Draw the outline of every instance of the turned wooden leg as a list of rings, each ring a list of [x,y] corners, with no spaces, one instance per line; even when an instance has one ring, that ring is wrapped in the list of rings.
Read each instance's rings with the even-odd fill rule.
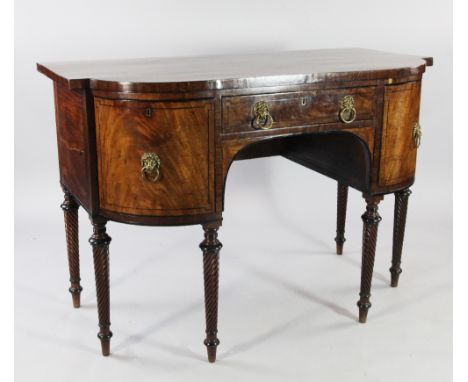
[[[347,208],[348,190],[348,186],[338,181],[337,196],[337,225],[336,232],[337,236],[335,237],[336,247],[336,253],[340,256],[343,252],[343,245],[346,240],[344,235],[345,231],[346,213]]]
[[[381,196],[374,196],[366,198],[366,212],[362,215],[363,225],[362,261],[361,277],[360,298],[357,304],[359,308],[359,322],[365,323],[367,319],[367,315],[368,311],[371,306],[370,302],[372,277],[374,264],[378,225],[381,220],[381,218],[378,212],[378,204],[384,198]]]
[[[110,329],[110,310],[109,287],[109,246],[111,239],[106,232],[106,220],[101,218],[92,218],[93,234],[89,240],[93,248],[93,252],[95,275],[99,325],[100,329],[98,336],[101,342],[102,354],[107,357],[110,353],[110,340],[112,336]]]
[[[406,189],[395,193],[394,221],[393,232],[393,242],[392,265],[390,269],[391,277],[391,287],[398,287],[399,275],[402,273],[401,264],[402,249],[403,245],[407,212],[408,200],[411,193],[411,189]]]
[[[67,252],[69,268],[70,282],[70,286],[69,291],[72,296],[73,305],[76,309],[80,307],[80,294],[82,290],[80,283],[79,247],[78,232],[78,211],[79,205],[71,194],[71,193],[64,189],[64,201],[61,205],[61,207],[64,212]]]
[[[213,363],[216,359],[216,350],[220,342],[217,337],[218,302],[219,268],[219,252],[222,246],[221,242],[217,239],[218,233],[219,223],[208,224],[203,225],[204,233],[204,239],[200,245],[203,252],[204,286],[205,304],[206,328],[206,338],[204,342],[207,348],[208,358],[209,362]]]

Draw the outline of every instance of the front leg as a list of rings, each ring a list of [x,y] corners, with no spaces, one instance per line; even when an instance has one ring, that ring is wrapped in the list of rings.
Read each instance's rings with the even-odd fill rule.
[[[390,269],[391,277],[391,287],[398,287],[399,276],[402,272],[401,267],[401,260],[405,229],[407,212],[408,200],[411,193],[410,189],[406,189],[395,193],[394,219],[393,234],[393,242],[392,265]]]
[[[362,261],[361,278],[360,299],[357,304],[359,308],[359,322],[365,323],[367,319],[367,315],[368,311],[371,306],[370,299],[371,293],[371,288],[376,246],[378,227],[381,218],[378,212],[378,204],[383,198],[383,196],[366,197],[366,212],[362,215],[363,225]]]
[[[101,342],[102,355],[107,356],[110,354],[110,340],[112,336],[110,329],[110,309],[109,286],[109,245],[111,241],[110,237],[106,232],[106,220],[102,218],[92,218],[93,234],[89,240],[93,248],[93,252],[95,275],[97,300],[99,324],[100,329],[98,336]]]
[[[64,201],[61,205],[61,207],[64,212],[66,239],[68,262],[69,268],[70,284],[69,292],[71,293],[73,305],[76,309],[80,307],[80,296],[82,289],[80,282],[79,244],[78,231],[78,213],[79,205],[71,193],[64,188]]]
[[[216,361],[216,350],[220,342],[217,336],[218,304],[219,270],[219,253],[222,246],[221,242],[217,239],[220,223],[214,223],[203,225],[204,233],[204,239],[200,245],[203,252],[204,286],[205,304],[206,328],[206,338],[204,342],[207,348],[208,359],[211,364]]]

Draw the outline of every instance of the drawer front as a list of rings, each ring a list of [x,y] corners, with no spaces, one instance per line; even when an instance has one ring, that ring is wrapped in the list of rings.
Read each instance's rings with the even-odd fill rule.
[[[209,169],[213,151],[213,104],[209,101],[165,102],[152,102],[111,100],[96,98],[95,104],[100,207],[105,210],[136,215],[171,216],[211,212],[213,205],[213,172]]]
[[[345,89],[323,90],[265,95],[236,96],[223,98],[223,133],[229,133],[248,132],[262,130],[270,130],[288,127],[333,123],[341,123],[345,129],[356,126],[358,121],[369,120],[374,117],[375,101],[375,87],[362,87],[364,88]]]

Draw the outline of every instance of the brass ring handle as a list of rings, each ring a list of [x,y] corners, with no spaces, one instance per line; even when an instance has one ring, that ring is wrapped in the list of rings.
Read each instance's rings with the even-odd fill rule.
[[[421,143],[422,134],[422,130],[420,125],[417,121],[413,126],[412,135],[413,141],[416,148],[420,148],[419,147]]]
[[[341,107],[339,114],[340,120],[345,123],[351,123],[355,120],[357,113],[357,112],[354,106],[354,99],[351,95],[346,95],[341,99],[340,104],[340,109]]]
[[[255,103],[252,109],[253,118],[252,121],[252,127],[256,129],[269,130],[273,125],[274,121],[269,111],[268,105],[264,101],[260,101]]]
[[[160,157],[156,154],[151,152],[147,152],[142,155],[141,160],[141,175],[144,180],[155,183],[159,179],[161,162]]]

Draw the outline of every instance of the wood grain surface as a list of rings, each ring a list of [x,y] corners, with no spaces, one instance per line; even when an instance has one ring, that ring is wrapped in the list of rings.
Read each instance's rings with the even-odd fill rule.
[[[213,140],[212,123],[213,115],[211,101],[177,102],[149,102],[96,99],[96,121],[99,183],[101,208],[109,211],[148,215],[170,216],[211,211],[214,194],[211,169]],[[143,178],[141,172],[141,156],[147,152],[157,154],[161,160],[160,177],[155,183]],[[151,109],[151,117],[146,116],[146,109]]]
[[[206,56],[192,57],[156,58],[45,63],[37,65],[38,70],[54,80],[65,84],[71,88],[80,88],[89,87],[97,90],[130,92],[179,91],[237,88],[246,88],[264,86],[294,85],[324,81],[352,81],[410,76],[420,76],[430,61],[419,57],[364,49],[330,49],[320,50],[287,51],[259,54]]]
[[[60,173],[60,178],[61,182],[67,189],[72,190],[73,194],[79,199],[81,203],[87,206],[91,205],[91,192],[88,181],[89,177],[89,173],[87,165],[88,147],[86,139],[87,134],[86,113],[86,95],[84,90],[71,90],[59,84],[55,83],[56,128],[57,136]]]
[[[382,134],[382,153],[380,163],[380,167],[379,182],[381,186],[386,186],[400,183],[412,178],[415,174],[417,149],[412,138],[412,132],[414,124],[419,120],[420,87],[420,82],[413,82],[405,84],[386,87],[385,99],[384,120]]]
[[[314,124],[339,123],[340,102],[344,96],[350,95],[354,99],[357,112],[355,122],[348,124],[342,123],[342,128],[356,126],[358,121],[373,119],[375,87],[364,87],[362,88],[325,90],[306,92],[282,93],[276,94],[240,96],[227,97],[223,98],[223,133],[227,133],[247,131],[256,131],[252,125],[252,109],[256,102],[265,102],[268,106],[271,115],[274,121],[272,129]]]

